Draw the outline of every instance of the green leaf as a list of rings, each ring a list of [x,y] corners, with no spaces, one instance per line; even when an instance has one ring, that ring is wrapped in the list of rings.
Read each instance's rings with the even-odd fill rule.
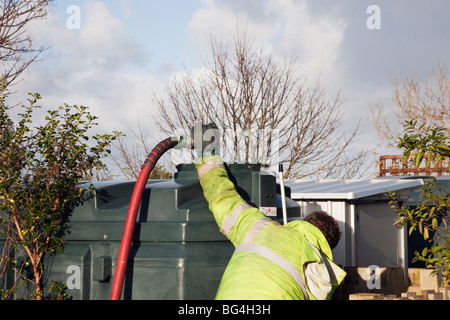
[[[432,225],[434,229],[437,229],[438,227],[438,220],[437,218],[433,218],[432,221]]]
[[[427,240],[429,238],[429,234],[428,227],[424,227],[423,234],[425,240]]]
[[[437,145],[437,149],[438,148],[441,150],[450,151],[450,147],[449,146],[440,144],[441,145]]]
[[[436,207],[432,207],[430,210],[430,215],[433,215],[435,213]]]
[[[415,161],[415,167],[419,167],[422,160],[423,159],[424,151],[420,151],[416,154]]]

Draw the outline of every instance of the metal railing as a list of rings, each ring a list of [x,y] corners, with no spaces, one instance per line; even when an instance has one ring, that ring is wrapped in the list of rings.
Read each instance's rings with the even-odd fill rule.
[[[428,156],[425,154],[419,167],[415,166],[413,157],[409,159],[405,162],[402,155],[384,155],[380,156],[379,165],[379,176],[382,177],[389,175],[394,176],[407,176],[405,175],[417,176],[421,175],[426,176],[438,176],[449,175],[449,167],[444,165],[441,160],[436,166],[434,160],[432,160],[429,166],[425,166],[428,161]]]

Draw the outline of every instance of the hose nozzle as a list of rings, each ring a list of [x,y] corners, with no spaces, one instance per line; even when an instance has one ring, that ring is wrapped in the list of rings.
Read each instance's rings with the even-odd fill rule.
[[[191,139],[187,136],[178,135],[174,137],[171,139],[176,139],[178,142],[174,149],[179,150],[184,148],[189,149],[191,149],[192,146]]]

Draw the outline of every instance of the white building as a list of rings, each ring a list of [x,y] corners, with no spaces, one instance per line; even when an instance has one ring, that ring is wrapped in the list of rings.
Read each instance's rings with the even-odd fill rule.
[[[300,205],[301,214],[302,218],[314,211],[321,210],[327,212],[335,218],[341,227],[342,235],[341,240],[337,247],[333,249],[334,263],[344,266],[366,267],[372,265],[376,265],[380,267],[402,267],[407,269],[408,261],[408,251],[407,228],[401,229],[394,225],[396,215],[389,203],[389,199],[386,195],[386,191],[397,191],[398,199],[406,202],[410,196],[410,190],[423,185],[423,180],[419,178],[411,178],[388,177],[367,180],[305,180],[285,181],[286,186],[291,187],[291,198]]]

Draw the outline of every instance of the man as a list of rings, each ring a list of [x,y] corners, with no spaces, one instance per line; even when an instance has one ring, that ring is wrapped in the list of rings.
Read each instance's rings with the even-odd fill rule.
[[[221,231],[236,247],[222,278],[217,294],[215,299],[237,300],[262,299],[293,299],[298,300],[321,299],[330,299],[334,290],[342,281],[346,273],[332,262],[331,250],[340,239],[340,230],[333,218],[324,212],[316,212],[302,220],[291,221],[284,226],[267,217],[257,208],[251,206],[244,201],[229,178],[222,159],[213,153],[205,156],[205,143],[201,144],[203,149],[199,152],[200,156],[196,161],[196,167],[205,197]],[[206,128],[212,128],[203,126],[203,133]]]

